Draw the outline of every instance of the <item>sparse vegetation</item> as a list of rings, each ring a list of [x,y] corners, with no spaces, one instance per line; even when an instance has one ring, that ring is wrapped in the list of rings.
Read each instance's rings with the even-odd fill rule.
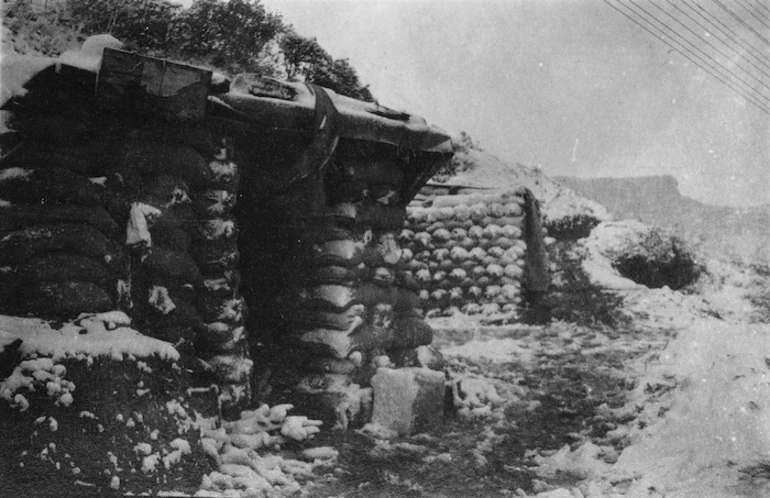
[[[558,241],[549,248],[549,259],[555,266],[552,288],[546,298],[546,305],[550,311],[552,319],[565,321],[584,326],[604,326],[612,328],[621,328],[630,325],[630,318],[622,312],[623,306],[622,298],[610,292],[604,290],[592,284],[582,268],[582,257],[574,249],[574,241]]]
[[[544,226],[548,231],[548,235],[559,241],[575,241],[582,238],[588,237],[592,229],[597,226],[600,222],[596,217],[581,213],[572,216],[568,216],[553,220],[547,219],[544,222]]]
[[[646,233],[644,238],[638,246],[630,247],[620,254],[616,255],[613,265],[620,274],[638,283],[651,288],[660,288],[666,286],[674,290],[679,290],[695,282],[702,271],[702,267],[697,262],[693,253],[679,237],[667,235],[661,229],[652,229]]]

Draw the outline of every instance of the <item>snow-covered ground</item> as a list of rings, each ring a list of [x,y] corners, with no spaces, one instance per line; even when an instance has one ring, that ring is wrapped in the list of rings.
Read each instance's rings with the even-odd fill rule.
[[[622,297],[624,312],[633,320],[628,328],[645,332],[634,341],[605,340],[603,346],[617,351],[637,349],[637,356],[627,355],[621,373],[634,388],[626,392],[623,406],[612,408],[601,406],[596,410],[615,422],[615,427],[601,438],[578,434],[580,444],[565,445],[556,452],[533,449],[536,472],[542,480],[534,488],[540,498],[581,497],[719,497],[770,496],[770,324],[750,322],[752,307],[747,298],[749,293],[768,292],[749,271],[718,260],[706,260],[706,273],[696,287],[698,293],[646,288],[622,277],[613,269],[607,255],[638,227],[635,222],[618,222],[583,241],[586,257],[583,266],[593,283]],[[539,353],[531,336],[550,332],[577,340],[586,332],[557,322],[527,335],[515,334],[505,339],[471,333],[463,344],[452,343],[442,348],[445,355],[466,364],[480,362],[491,372],[502,363],[530,364]],[[551,356],[567,355],[576,344],[568,342],[551,346]],[[566,475],[571,477],[569,487],[557,485]],[[591,343],[581,342],[578,347],[587,354]],[[434,325],[447,328],[447,319]],[[519,401],[515,395],[507,403]]]

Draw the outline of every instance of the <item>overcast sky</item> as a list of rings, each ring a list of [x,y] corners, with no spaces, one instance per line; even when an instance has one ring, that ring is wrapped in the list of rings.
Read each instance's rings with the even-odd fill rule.
[[[268,9],[279,13],[304,36],[314,37],[336,58],[348,58],[381,104],[415,113],[451,132],[466,131],[488,150],[509,161],[540,167],[549,175],[626,176],[669,174],[677,178],[684,194],[713,205],[752,205],[770,202],[770,117],[599,0],[442,0],[262,0]]]

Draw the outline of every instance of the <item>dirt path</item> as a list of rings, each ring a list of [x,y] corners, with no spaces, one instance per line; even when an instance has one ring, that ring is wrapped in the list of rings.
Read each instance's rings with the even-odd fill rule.
[[[433,433],[387,441],[359,432],[331,432],[322,435],[315,443],[335,446],[340,452],[339,460],[308,494],[315,497],[339,496],[358,497],[412,496],[418,497],[521,496],[576,484],[582,476],[563,473],[542,477],[535,472],[537,456],[549,456],[566,445],[575,447],[588,440],[603,448],[599,457],[612,464],[626,442],[608,436],[608,432],[629,420],[614,420],[611,409],[623,406],[637,375],[629,366],[642,355],[659,352],[671,338],[671,332],[659,331],[591,329],[563,323],[542,327],[486,327],[473,330],[447,329],[438,331],[435,343],[446,355],[450,371],[455,378],[475,378],[492,385],[503,399],[486,417],[462,417],[452,410],[447,411],[445,425]]]

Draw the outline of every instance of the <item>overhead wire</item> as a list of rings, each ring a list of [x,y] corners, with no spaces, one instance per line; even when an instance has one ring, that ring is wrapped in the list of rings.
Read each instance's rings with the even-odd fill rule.
[[[726,24],[712,13],[699,4],[690,0],[682,0],[685,5],[728,38],[745,50],[747,55],[750,55],[759,63],[770,69],[770,62],[767,57],[763,56],[761,51],[746,40],[738,33],[734,31]]]
[[[770,102],[770,98],[763,95],[762,92],[754,87],[732,71],[690,40],[664,22],[659,19],[649,11],[637,4],[635,0],[627,0],[645,14],[663,26],[669,32],[678,37],[689,45],[692,49],[688,49],[692,55],[694,55],[713,69],[724,73],[728,73],[728,80],[734,78],[744,85],[744,92],[747,88],[750,93],[754,93],[756,98]],[[660,8],[651,0],[647,1],[658,8]],[[691,51],[694,49],[697,53]],[[718,70],[714,65],[718,66]]]
[[[759,5],[757,5],[757,10],[760,10],[760,8],[763,10],[768,11],[766,12],[770,13],[770,8],[769,8],[761,3],[761,1],[759,1],[755,2]]]
[[[760,14],[761,18],[756,15],[751,9],[750,7],[746,7],[744,3],[742,3],[742,0],[735,0],[735,2],[739,5],[747,12],[764,26],[767,28],[770,28],[766,22],[762,19],[763,17],[766,21],[768,17]]]
[[[721,74],[702,57],[688,49],[680,42],[670,37],[660,28],[643,16],[619,0],[616,1],[631,13],[630,14],[614,5],[608,0],[602,0],[609,6],[653,36],[679,53],[688,60],[741,96],[747,101],[765,113],[770,114],[770,108],[760,101],[752,94],[735,85],[731,81]],[[641,22],[640,19],[649,25],[649,27]],[[659,34],[652,30],[658,30]]]
[[[725,12],[736,21],[747,29],[759,39],[770,46],[770,41],[766,38],[760,33],[747,23],[739,16],[727,7],[719,0],[710,0],[716,4]]]
[[[712,44],[709,40],[700,35],[667,11],[651,0],[650,1],[651,4],[663,12],[707,45],[716,51],[720,55],[730,61],[731,61],[731,57]],[[736,63],[735,67],[741,70],[761,85],[769,91],[770,87],[762,80]],[[670,0],[665,0],[676,9],[695,22],[704,30],[708,31],[705,27],[693,19]],[[740,81],[744,82],[747,86],[752,86],[742,78],[735,75]],[[757,67],[758,70],[762,71],[761,69]],[[770,76],[766,73],[763,74]]]

